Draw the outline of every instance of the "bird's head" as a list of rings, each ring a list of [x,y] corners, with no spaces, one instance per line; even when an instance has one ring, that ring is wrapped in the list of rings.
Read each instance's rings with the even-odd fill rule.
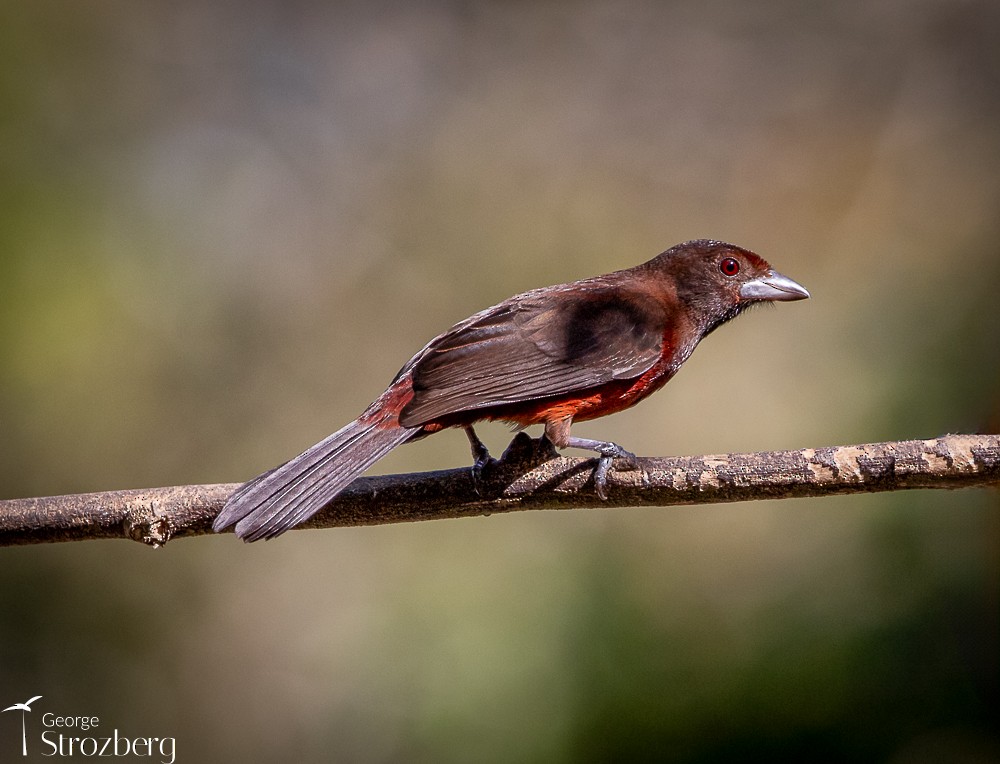
[[[810,296],[808,291],[798,283],[774,270],[767,261],[750,251],[727,243],[709,240],[696,240],[675,246],[655,258],[647,264],[668,277],[676,291],[677,299],[700,326],[704,336],[750,307],[760,304],[804,299]]]

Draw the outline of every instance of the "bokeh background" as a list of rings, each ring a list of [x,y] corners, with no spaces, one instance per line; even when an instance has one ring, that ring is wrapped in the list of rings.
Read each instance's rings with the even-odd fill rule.
[[[689,237],[724,238],[755,250],[813,291],[813,300],[753,313],[712,336],[666,390],[632,411],[578,428],[581,435],[618,440],[641,454],[717,453],[923,437],[1000,429],[1000,5],[990,0],[606,2],[57,2],[37,0],[0,6],[0,496],[11,497],[246,479],[294,454],[358,414],[416,349],[457,320],[518,291],[629,266]],[[37,710],[94,715],[126,734],[176,736],[178,762],[801,761],[1000,762],[997,730],[1000,644],[1000,502],[995,491],[909,493],[689,508],[551,512],[384,527],[296,533],[248,547],[229,536],[176,541],[158,552],[117,541],[0,550],[0,706],[42,694]],[[377,467],[388,473],[468,464],[465,436],[455,431],[400,449]],[[16,753],[18,714],[0,715],[0,759]],[[480,432],[496,452],[511,435],[497,424]]]

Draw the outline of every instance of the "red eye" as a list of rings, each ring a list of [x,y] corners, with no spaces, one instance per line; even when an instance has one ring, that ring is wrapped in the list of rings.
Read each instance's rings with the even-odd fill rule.
[[[737,275],[740,270],[740,264],[735,258],[727,258],[720,262],[720,269],[724,275],[731,277]]]

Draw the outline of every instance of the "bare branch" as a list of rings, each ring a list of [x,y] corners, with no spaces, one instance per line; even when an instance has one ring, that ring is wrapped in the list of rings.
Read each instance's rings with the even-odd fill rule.
[[[300,528],[325,528],[473,516],[532,509],[607,508],[725,502],[929,488],[958,488],[1000,485],[1000,435],[950,435],[926,441],[905,441],[760,453],[640,459],[645,472],[617,470],[608,475],[610,500],[602,503],[590,484],[594,460],[558,456],[549,445],[520,434],[514,439],[501,459],[484,469],[477,494],[468,468],[424,473],[359,478],[323,510]],[[238,483],[118,491],[0,501],[0,546],[92,539],[127,538],[157,547],[174,538],[212,533],[210,524]]]

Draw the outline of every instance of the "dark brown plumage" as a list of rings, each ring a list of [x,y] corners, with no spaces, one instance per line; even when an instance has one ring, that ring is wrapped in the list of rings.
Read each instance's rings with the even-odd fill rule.
[[[750,251],[722,242],[701,240],[678,245],[639,266],[598,277],[523,293],[470,317],[431,341],[402,368],[387,389],[358,419],[278,468],[250,481],[234,493],[213,525],[217,532],[235,523],[237,535],[249,541],[276,536],[314,514],[365,469],[397,445],[448,427],[462,426],[470,437],[478,470],[489,456],[471,426],[481,420],[506,420],[518,426],[544,425],[545,435],[559,448],[574,447],[597,451],[601,456],[595,474],[595,488],[604,497],[604,478],[613,457],[635,458],[616,444],[570,436],[571,423],[624,410],[658,389],[672,377],[705,335],[759,302],[798,300],[809,296],[804,288],[771,269],[768,263]]]

